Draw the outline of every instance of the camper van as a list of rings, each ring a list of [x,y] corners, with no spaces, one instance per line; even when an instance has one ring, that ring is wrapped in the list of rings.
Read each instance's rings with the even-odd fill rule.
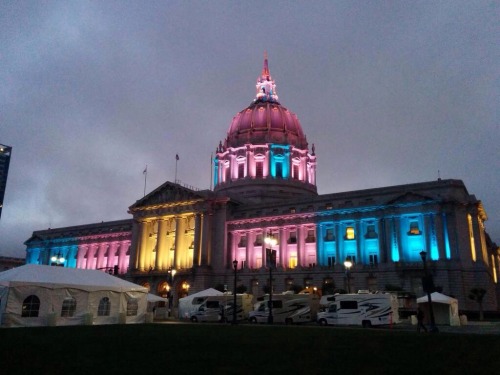
[[[292,294],[285,293],[272,296],[272,304],[273,322],[289,324],[303,323],[315,321],[319,305],[319,296],[314,294]],[[263,301],[256,303],[253,311],[250,312],[248,318],[251,323],[267,323],[269,316],[269,295],[266,295]]]
[[[197,301],[198,305],[190,312],[189,319],[193,322],[231,322],[233,318],[233,313],[234,295],[230,294],[223,294],[225,295],[213,296],[208,296]],[[252,302],[253,296],[248,294],[237,294],[236,299],[237,303],[236,320],[241,321],[247,318],[248,314],[252,309]]]
[[[317,313],[317,322],[321,325],[359,325],[365,327],[394,324],[399,322],[398,307],[397,297],[389,293],[365,293],[361,294],[346,294],[326,295],[321,298],[320,305],[324,311]]]

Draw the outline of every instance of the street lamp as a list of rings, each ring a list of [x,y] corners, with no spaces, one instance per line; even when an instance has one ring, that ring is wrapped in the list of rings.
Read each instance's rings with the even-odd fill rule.
[[[54,254],[51,258],[51,265],[60,266],[62,266],[65,261],[65,259],[59,251],[57,255]]]
[[[170,316],[172,316],[173,305],[173,301],[174,297],[173,294],[175,289],[174,286],[174,277],[177,271],[171,267],[169,267],[168,271],[170,282],[170,287],[169,304]]]
[[[269,262],[268,267],[269,265],[269,287],[270,285],[269,307],[268,324],[273,324],[273,305],[272,298],[273,294],[272,277],[272,270],[275,265],[276,257],[276,252],[271,248],[277,244],[277,240],[271,233],[265,238],[265,242],[270,248],[266,248],[266,252],[267,258]]]
[[[438,329],[435,324],[434,314],[433,310],[431,294],[433,287],[433,281],[432,276],[428,272],[426,259],[427,253],[426,251],[420,251],[420,255],[423,262],[424,270],[424,276],[422,279],[422,285],[425,293],[427,293],[428,299],[430,318],[431,322],[430,323],[430,332],[437,333]]]
[[[234,275],[234,280],[233,299],[233,324],[236,324],[237,320],[237,297],[236,293],[237,275],[237,270],[238,262],[239,261],[235,260],[231,263],[233,263]]]
[[[350,291],[350,268],[351,268],[353,264],[350,258],[348,256],[344,262],[344,265],[346,269],[347,288],[347,292],[349,295]]]

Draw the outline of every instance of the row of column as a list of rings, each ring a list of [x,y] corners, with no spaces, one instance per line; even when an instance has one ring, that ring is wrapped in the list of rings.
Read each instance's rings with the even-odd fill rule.
[[[78,249],[76,263],[76,268],[87,269],[113,269],[116,264],[121,274],[127,272],[129,260],[129,254],[130,240],[125,240],[123,241],[101,242],[96,243],[82,244],[78,245]]]
[[[174,217],[166,217],[150,220],[143,220],[134,223],[133,244],[133,264],[135,268],[141,271],[156,270],[167,270],[171,268],[179,269],[192,267],[194,265],[202,265],[205,258],[202,257],[203,252],[208,246],[206,239],[208,236],[206,228],[208,227],[207,216],[200,213],[188,215],[182,215]],[[168,232],[168,222],[175,219],[175,230],[173,234]],[[158,224],[158,229],[156,234],[152,234],[152,227],[156,221]],[[194,217],[194,228],[189,228],[188,221]]]
[[[355,256],[358,263],[369,263],[369,255],[376,255],[379,262],[419,261],[418,253],[423,250],[428,252],[431,260],[448,259],[452,257],[446,213],[431,213],[426,215],[398,216],[368,220],[358,220],[350,222],[323,222],[314,227],[310,224],[300,225],[294,228],[288,227],[282,227],[271,230],[265,228],[252,230],[244,232],[236,231],[231,234],[231,248],[227,258],[228,264],[234,259],[244,261],[247,268],[266,267],[266,246],[264,238],[271,233],[278,239],[278,243],[274,248],[278,254],[279,264],[288,268],[292,256],[296,258],[298,266],[307,266],[311,263],[316,263],[323,266],[328,265],[327,256],[334,256],[337,263],[343,261],[347,255]],[[415,236],[409,234],[409,217],[418,218],[420,234]],[[345,239],[346,227],[354,227],[355,238],[351,240]],[[308,232],[311,228],[315,230],[314,244],[306,241]],[[325,240],[327,229],[332,229],[334,234],[334,241]],[[372,237],[367,236],[368,225],[374,225],[376,235]],[[296,232],[296,244],[288,243],[290,232]],[[246,245],[244,255],[239,246],[242,237],[246,237]],[[254,246],[258,235],[262,235],[262,245]],[[413,245],[415,249],[410,249],[407,239],[411,238],[416,240]],[[416,253],[411,255],[411,250]],[[310,261],[315,258],[315,262]]]

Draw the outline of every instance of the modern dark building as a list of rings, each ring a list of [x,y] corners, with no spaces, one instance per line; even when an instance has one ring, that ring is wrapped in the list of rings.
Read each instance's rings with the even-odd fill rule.
[[[0,144],[0,219],[3,207],[7,181],[8,174],[12,147]]]

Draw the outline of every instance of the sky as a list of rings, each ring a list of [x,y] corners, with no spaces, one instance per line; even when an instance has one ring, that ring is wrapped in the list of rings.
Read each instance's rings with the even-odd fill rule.
[[[211,188],[210,156],[227,133],[233,116],[251,103],[266,51],[281,104],[297,114],[310,145],[314,144],[317,157],[317,186],[320,194],[348,191],[444,179],[463,179],[469,193],[481,200],[489,217],[485,227],[494,241],[500,244],[500,117],[500,2],[496,1],[234,1],[0,1],[0,143],[13,147],[3,211],[0,221],[0,255],[24,257],[26,240],[37,230],[131,218],[127,208],[144,195],[145,180],[143,172],[147,164],[146,194],[166,181],[176,180],[200,189]]]

